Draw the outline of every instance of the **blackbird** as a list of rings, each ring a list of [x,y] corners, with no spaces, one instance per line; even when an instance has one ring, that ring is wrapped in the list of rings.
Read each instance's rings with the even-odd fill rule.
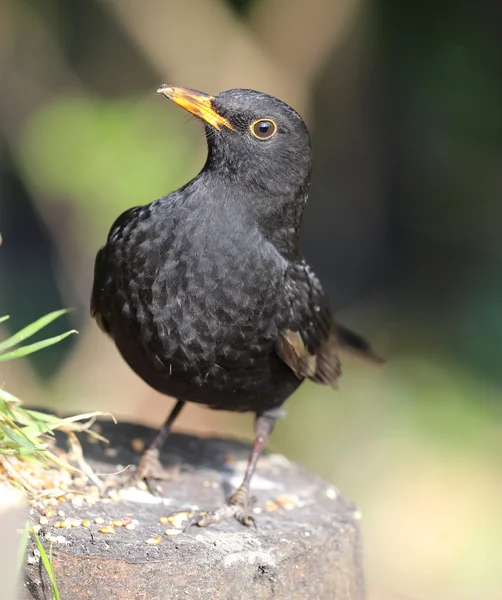
[[[186,401],[203,404],[213,409],[255,413],[255,436],[244,480],[221,509],[196,515],[193,521],[201,527],[233,516],[245,526],[255,523],[247,510],[249,485],[260,454],[286,400],[305,379],[336,387],[340,372],[339,347],[345,347],[371,359],[378,360],[365,340],[334,321],[327,296],[314,272],[301,255],[298,240],[303,210],[307,199],[311,170],[311,149],[308,129],[299,114],[284,102],[263,93],[245,89],[232,89],[213,96],[186,88],[162,85],[157,91],[204,122],[208,148],[207,160],[201,172],[182,188],[151,203],[126,210],[113,224],[104,247],[97,253],[90,311],[101,329],[111,337],[128,365],[151,387],[178,400],[174,408],[133,472],[137,479],[163,478],[166,474],[159,462],[159,452]]]

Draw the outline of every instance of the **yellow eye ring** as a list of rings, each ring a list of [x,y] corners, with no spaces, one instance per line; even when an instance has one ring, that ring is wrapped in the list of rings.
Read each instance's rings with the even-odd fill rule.
[[[265,141],[270,139],[276,134],[277,130],[277,126],[275,122],[271,119],[259,119],[251,124],[250,129],[252,135],[257,139],[261,141]]]

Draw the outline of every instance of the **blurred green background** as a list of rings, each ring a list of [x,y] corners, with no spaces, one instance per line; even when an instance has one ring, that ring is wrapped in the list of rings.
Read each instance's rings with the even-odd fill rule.
[[[287,403],[288,417],[278,427],[270,445],[335,483],[362,510],[369,600],[502,600],[502,67],[502,5],[499,1],[415,2],[335,0],[1,0],[0,11],[0,314],[12,315],[1,336],[52,310],[68,306],[78,307],[66,320],[81,334],[24,362],[4,363],[0,377],[7,390],[29,401],[66,411],[102,409],[158,427],[171,402],[151,390],[129,371],[112,345],[87,317],[94,256],[115,217],[127,207],[152,201],[183,184],[200,170],[206,156],[202,126],[154,93],[160,83],[182,85],[215,94],[231,87],[250,87],[276,95],[301,111],[311,128],[315,158],[313,186],[304,221],[303,248],[329,290],[339,320],[365,334],[389,361],[382,370],[347,358],[339,394],[308,383]],[[180,429],[251,436],[251,418],[190,407],[179,420]]]

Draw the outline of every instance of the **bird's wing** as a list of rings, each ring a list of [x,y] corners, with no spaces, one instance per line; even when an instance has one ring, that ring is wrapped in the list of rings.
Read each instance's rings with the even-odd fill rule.
[[[105,248],[103,247],[98,251],[95,262],[94,273],[94,278],[91,296],[90,311],[91,316],[95,319],[98,325],[103,332],[109,334],[110,332],[110,327],[102,315],[100,309],[100,302],[101,292],[103,285],[104,270]]]
[[[106,264],[107,258],[107,248],[106,245],[98,251],[95,261],[93,286],[91,295],[90,310],[91,317],[95,319],[98,325],[103,332],[110,334],[110,327],[105,318],[102,311],[101,302],[102,293],[106,282],[105,280],[109,271]],[[139,207],[135,207],[127,210],[118,217],[113,224],[110,230],[107,243],[113,241],[121,232],[123,227],[137,212]]]
[[[286,278],[286,296],[290,311],[289,315],[290,321],[281,328],[275,344],[276,351],[284,362],[301,378],[308,378],[316,382],[337,388],[337,382],[341,372],[341,364],[339,356],[339,349],[346,349],[375,362],[384,362],[375,355],[370,346],[361,336],[338,324],[333,319],[328,299],[319,280],[311,268],[302,261],[291,265]]]
[[[291,264],[286,275],[285,288],[288,319],[280,329],[275,346],[277,352],[283,361],[301,378],[308,378],[320,383],[337,387],[337,381],[341,373],[337,342],[332,315],[327,297],[317,277],[307,263],[300,261]]]

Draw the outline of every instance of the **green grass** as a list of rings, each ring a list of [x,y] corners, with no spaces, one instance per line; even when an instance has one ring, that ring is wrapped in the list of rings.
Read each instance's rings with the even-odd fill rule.
[[[100,487],[101,483],[84,460],[81,447],[75,432],[84,431],[106,442],[104,438],[90,429],[95,419],[104,413],[95,412],[64,418],[23,407],[22,401],[0,387],[0,481],[22,490],[31,501],[51,492],[43,488],[43,473],[54,468],[83,472]],[[0,342],[0,362],[20,358],[55,344],[78,332],[73,330],[39,341],[25,344],[25,342],[68,311],[59,309],[37,320],[6,339]],[[52,561],[52,540],[50,544],[48,553],[32,524],[28,522],[22,533],[19,548],[18,570],[20,576],[24,567],[29,535],[31,533],[52,586],[52,599],[56,600],[60,598]],[[56,430],[66,433],[72,455],[78,466],[73,465],[64,459],[56,447],[54,434]],[[40,479],[40,489],[33,482],[33,471],[35,467]],[[7,321],[9,316],[0,317],[0,323]]]
[[[91,435],[103,440],[101,436],[90,429],[96,417],[104,414],[99,412],[93,412],[65,418],[22,407],[22,401],[0,387],[0,468],[0,481],[5,481],[21,489],[30,497],[35,497],[42,492],[34,488],[23,474],[23,468],[35,464],[42,468],[59,467],[72,471],[82,470],[98,483],[83,459],[75,433],[86,430]],[[0,343],[0,361],[11,360],[23,357],[59,342],[77,332],[72,330],[50,338],[22,345],[27,340],[68,311],[59,310],[42,317]],[[70,446],[80,458],[78,467],[71,465],[56,453],[54,434],[57,429],[67,434]],[[6,321],[9,317],[1,317],[0,322]]]
[[[35,543],[40,554],[41,559],[45,569],[51,582],[52,588],[52,594],[53,600],[60,600],[59,592],[55,575],[53,567],[52,556],[52,546],[53,542],[51,540],[49,548],[49,553],[47,554],[46,550],[39,537],[35,530],[31,526],[31,532],[33,536]]]

